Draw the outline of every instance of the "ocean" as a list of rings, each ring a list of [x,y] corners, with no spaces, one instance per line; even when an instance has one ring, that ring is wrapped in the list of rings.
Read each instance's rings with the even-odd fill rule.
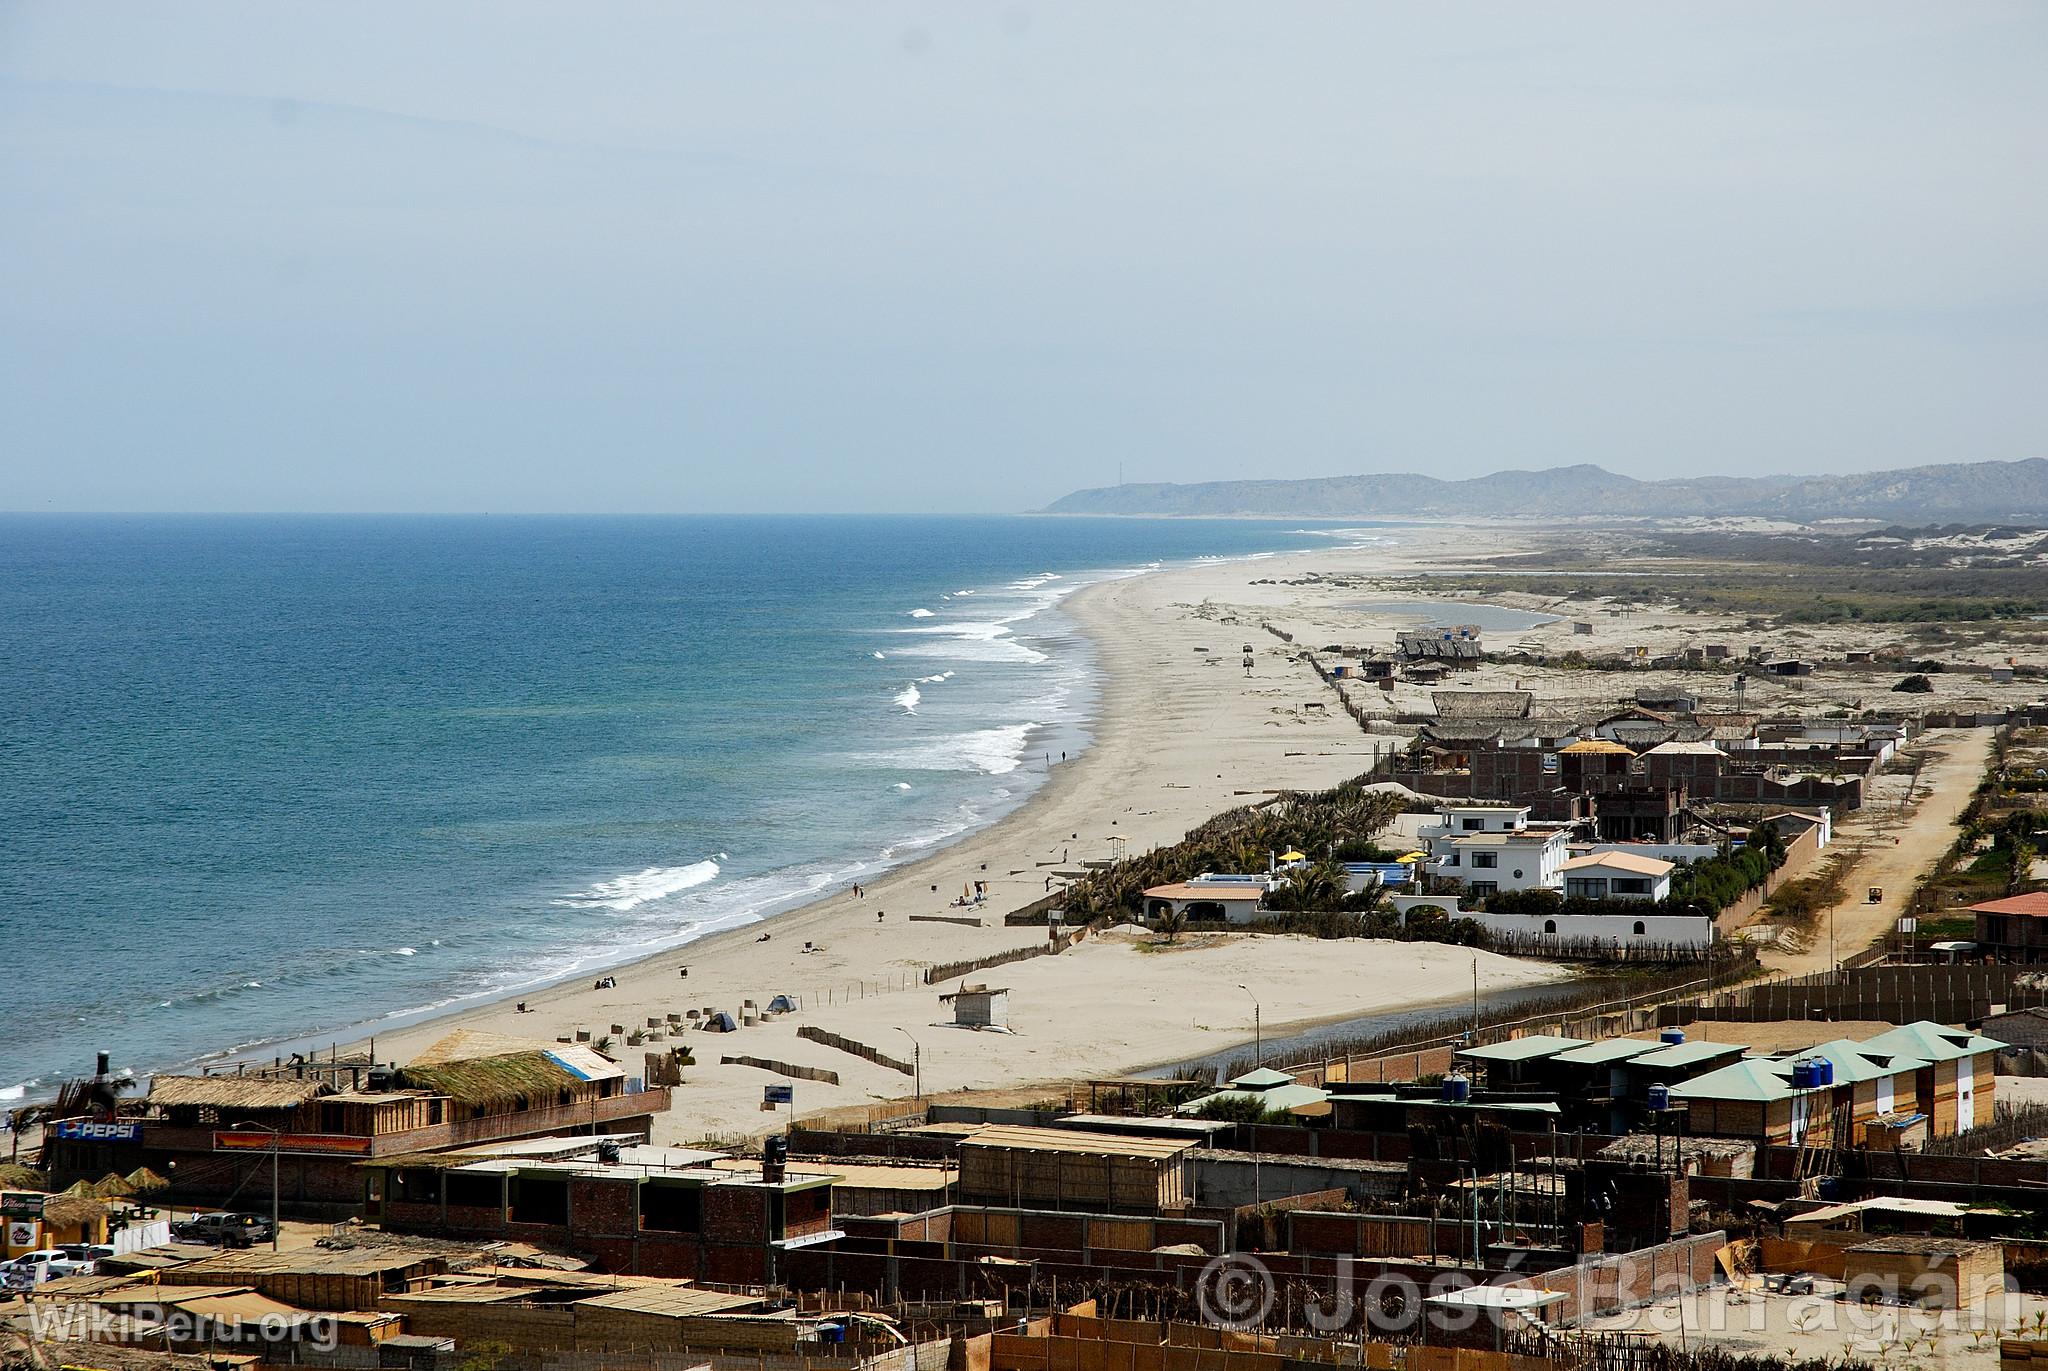
[[[923,853],[1014,808],[1044,777],[1044,757],[1083,748],[1096,689],[1092,654],[1058,607],[1089,581],[1197,558],[1249,557],[1373,533],[1250,521],[948,517],[288,518],[0,516],[0,942],[10,962],[0,1032],[0,1103],[90,1070],[96,1049],[137,1073],[187,1064],[211,1052],[345,1031],[566,978],[769,915]]]

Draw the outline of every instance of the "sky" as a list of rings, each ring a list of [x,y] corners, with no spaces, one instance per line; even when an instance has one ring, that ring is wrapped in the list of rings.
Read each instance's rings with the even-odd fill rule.
[[[618,512],[1019,510],[1095,484],[1416,471],[1451,477],[1590,461],[1635,476],[1808,473],[2048,455],[2048,8],[2036,3],[1304,3],[554,3],[0,2],[0,510]]]

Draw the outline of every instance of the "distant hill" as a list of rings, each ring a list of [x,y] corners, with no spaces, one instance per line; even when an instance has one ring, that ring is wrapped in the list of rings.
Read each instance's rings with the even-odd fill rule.
[[[1505,471],[1467,480],[1446,480],[1415,474],[1384,474],[1311,479],[1131,484],[1077,491],[1050,504],[1046,513],[1117,515],[1278,515],[1300,517],[1485,517],[1492,518],[1766,516],[1797,520],[1863,518],[1911,524],[2048,519],[2048,458],[1925,466],[1859,475],[1811,477],[1719,477],[1642,481],[1586,464],[1536,471]]]

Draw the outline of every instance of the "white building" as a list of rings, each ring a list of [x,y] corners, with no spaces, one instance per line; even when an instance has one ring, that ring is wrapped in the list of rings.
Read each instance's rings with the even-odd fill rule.
[[[1143,893],[1146,919],[1155,921],[1163,914],[1170,912],[1179,914],[1190,920],[1218,920],[1235,925],[1251,924],[1257,920],[1263,900],[1272,884],[1270,876],[1204,873],[1184,882],[1149,888]]]
[[[1674,863],[1627,852],[1595,852],[1562,863],[1563,891],[1566,898],[1619,899],[1662,901],[1669,898]]]
[[[1437,823],[1419,828],[1416,835],[1425,842],[1436,839],[1476,833],[1521,832],[1530,826],[1531,807],[1488,804],[1457,804],[1447,803],[1440,808]]]
[[[1440,809],[1437,823],[1418,830],[1429,858],[1428,871],[1435,878],[1460,882],[1476,898],[1506,890],[1561,887],[1560,870],[1568,855],[1565,831],[1560,827],[1532,825],[1530,807],[1481,804],[1446,804]]]
[[[1568,853],[1565,831],[1560,828],[1530,828],[1517,831],[1473,833],[1431,842],[1430,872],[1434,877],[1461,882],[1475,898],[1509,890],[1560,887]]]

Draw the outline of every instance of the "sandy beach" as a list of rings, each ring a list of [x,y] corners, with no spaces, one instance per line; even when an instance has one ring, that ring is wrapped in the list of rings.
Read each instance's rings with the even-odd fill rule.
[[[1093,938],[1064,953],[977,972],[966,979],[1010,988],[1011,1035],[955,1030],[940,996],[961,981],[925,986],[923,970],[1043,942],[1043,927],[1005,927],[1002,915],[1040,898],[1090,863],[1174,841],[1211,815],[1280,790],[1325,787],[1360,774],[1411,731],[1394,717],[1429,712],[1429,686],[1341,686],[1376,724],[1363,731],[1299,653],[1330,644],[1391,648],[1396,631],[1420,622],[1413,577],[1516,551],[1544,535],[1534,530],[1406,526],[1363,545],[1175,567],[1082,588],[1063,608],[1094,645],[1104,674],[1088,747],[1074,759],[1030,758],[1048,774],[1027,802],[992,825],[866,885],[617,969],[615,986],[598,989],[587,979],[519,996],[468,1008],[379,1035],[377,1055],[400,1062],[456,1027],[549,1042],[585,1031],[637,1069],[641,1054],[616,1033],[692,1009],[733,1011],[787,994],[802,1012],[727,1034],[684,1033],[697,1061],[656,1133],[661,1140],[731,1138],[776,1126],[759,1101],[776,1073],[719,1059],[746,1056],[839,1072],[839,1084],[803,1083],[799,1114],[858,1106],[904,1095],[914,1083],[905,1075],[796,1035],[810,1024],[920,1065],[925,1092],[1010,1088],[1126,1073],[1249,1044],[1255,1000],[1268,1033],[1466,998],[1474,969],[1470,952],[1428,945],[1231,935],[1164,950],[1129,932]],[[1615,652],[1643,643],[1658,653],[1712,638],[1838,653],[1855,628],[1768,630],[1638,602],[1628,607],[1568,605],[1507,593],[1489,603],[1516,609],[1486,634],[1490,647]],[[1496,662],[1459,674],[1454,687],[1530,690],[1553,707],[1577,711],[1620,702],[1639,677]],[[1762,676],[1751,683],[1750,709],[1811,711],[1855,705],[1877,682],[1854,677],[1784,682]],[[1561,978],[1556,966],[1482,954],[1477,961],[1482,993]],[[1729,674],[1705,671],[1658,674],[1728,708]],[[987,903],[967,910],[951,903],[971,882],[985,883]],[[1961,696],[1996,695],[1980,679],[1948,686]],[[1967,790],[1974,756],[1959,764],[1958,785]],[[1854,842],[1875,809],[1843,831]],[[1248,643],[1256,661],[1249,677],[1239,664]],[[978,918],[979,926],[912,920]]]
[[[379,1036],[377,1055],[400,1061],[457,1026],[548,1041],[586,1029],[595,1037],[689,1008],[734,1010],[784,994],[801,997],[804,1012],[731,1034],[687,1033],[697,1059],[657,1135],[668,1140],[766,1131],[775,1121],[758,1109],[768,1071],[717,1062],[722,1055],[748,1055],[839,1071],[841,1085],[802,1084],[799,1114],[899,1096],[913,1085],[904,1075],[795,1036],[810,1023],[907,1059],[921,1054],[926,1093],[1116,1074],[1250,1042],[1255,996],[1269,1032],[1468,996],[1474,959],[1468,951],[1424,945],[1229,937],[1156,952],[1125,936],[1090,940],[1060,956],[1009,965],[968,978],[1012,988],[1010,1036],[930,1027],[949,1017],[937,996],[958,985],[923,986],[922,969],[1043,941],[1044,929],[1003,926],[1002,914],[1037,899],[1079,864],[1174,841],[1210,815],[1281,789],[1325,787],[1361,773],[1394,738],[1364,734],[1284,641],[1227,607],[1265,598],[1251,582],[1325,570],[1400,572],[1460,557],[1462,534],[1416,528],[1385,544],[1175,568],[1082,589],[1065,609],[1096,646],[1105,676],[1088,749],[1064,765],[1055,756],[1043,786],[1013,813],[929,857],[873,881],[858,899],[847,890],[771,919],[619,968],[616,989],[595,990],[587,980],[524,995],[526,1014],[511,1000],[489,1003]],[[1487,955],[1479,958],[1482,992],[1559,978],[1556,968]],[[988,903],[970,912],[948,906],[969,881],[987,882]],[[910,915],[965,915],[986,926],[910,922]],[[1254,644],[1256,665],[1248,678],[1240,664],[1243,645]],[[635,1067],[639,1052],[614,1046]]]

